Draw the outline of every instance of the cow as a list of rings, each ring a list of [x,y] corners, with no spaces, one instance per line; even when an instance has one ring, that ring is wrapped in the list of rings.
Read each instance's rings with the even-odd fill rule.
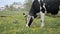
[[[44,17],[46,13],[51,13],[52,15],[56,15],[58,13],[59,9],[59,5],[60,5],[58,0],[34,0],[32,4],[31,8],[28,14],[27,16],[26,14],[26,27],[30,27],[30,26],[33,21],[33,19],[37,17],[37,15],[35,14],[40,13],[41,19],[41,27],[45,26],[44,25]]]

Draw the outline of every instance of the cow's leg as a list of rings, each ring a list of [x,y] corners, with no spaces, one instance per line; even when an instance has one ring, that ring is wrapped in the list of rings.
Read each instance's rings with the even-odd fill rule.
[[[41,27],[45,26],[44,25],[44,21],[45,9],[46,11],[45,7],[45,3],[43,4],[42,2],[43,0],[41,2],[40,10],[41,20]]]
[[[33,21],[33,17],[29,15],[28,14],[27,18],[26,22],[27,20],[26,27],[30,27],[30,26]]]
[[[45,14],[41,11],[40,10],[41,20],[41,27],[45,26],[44,25],[44,16]]]

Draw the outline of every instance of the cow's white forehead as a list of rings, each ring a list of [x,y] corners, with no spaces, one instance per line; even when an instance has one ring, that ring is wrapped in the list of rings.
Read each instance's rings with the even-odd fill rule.
[[[34,2],[34,0],[31,1]],[[39,0],[38,0],[39,2],[41,1]]]
[[[41,0],[37,0],[39,1]],[[42,1],[43,1],[44,0],[42,0]]]
[[[34,0],[31,1],[34,2]],[[37,1],[40,2],[40,0]],[[42,1],[43,1],[44,0],[42,0]]]
[[[40,0],[37,1],[40,3]]]
[[[38,0],[39,2],[41,1],[39,0]]]
[[[33,1],[35,0],[31,0]],[[39,1],[41,0],[37,0]]]

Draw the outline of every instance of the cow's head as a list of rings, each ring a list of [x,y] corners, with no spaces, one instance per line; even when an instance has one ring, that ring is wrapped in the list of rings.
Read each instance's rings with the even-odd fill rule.
[[[23,13],[24,16],[26,21],[26,27],[30,27],[30,26],[33,21],[33,18],[35,17],[28,15],[30,14],[27,14]]]

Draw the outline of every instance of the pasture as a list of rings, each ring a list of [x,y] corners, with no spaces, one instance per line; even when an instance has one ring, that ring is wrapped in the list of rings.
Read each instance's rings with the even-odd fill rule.
[[[18,11],[12,11],[6,10],[8,11],[1,11],[0,14],[0,34],[60,34],[60,17],[55,17],[55,18],[47,16],[45,16],[45,26],[42,28],[40,28],[40,25],[41,23],[39,18],[34,19],[33,23],[32,23],[30,28],[27,28],[25,27],[26,23],[24,15],[23,17],[23,12],[28,12],[24,10]]]

